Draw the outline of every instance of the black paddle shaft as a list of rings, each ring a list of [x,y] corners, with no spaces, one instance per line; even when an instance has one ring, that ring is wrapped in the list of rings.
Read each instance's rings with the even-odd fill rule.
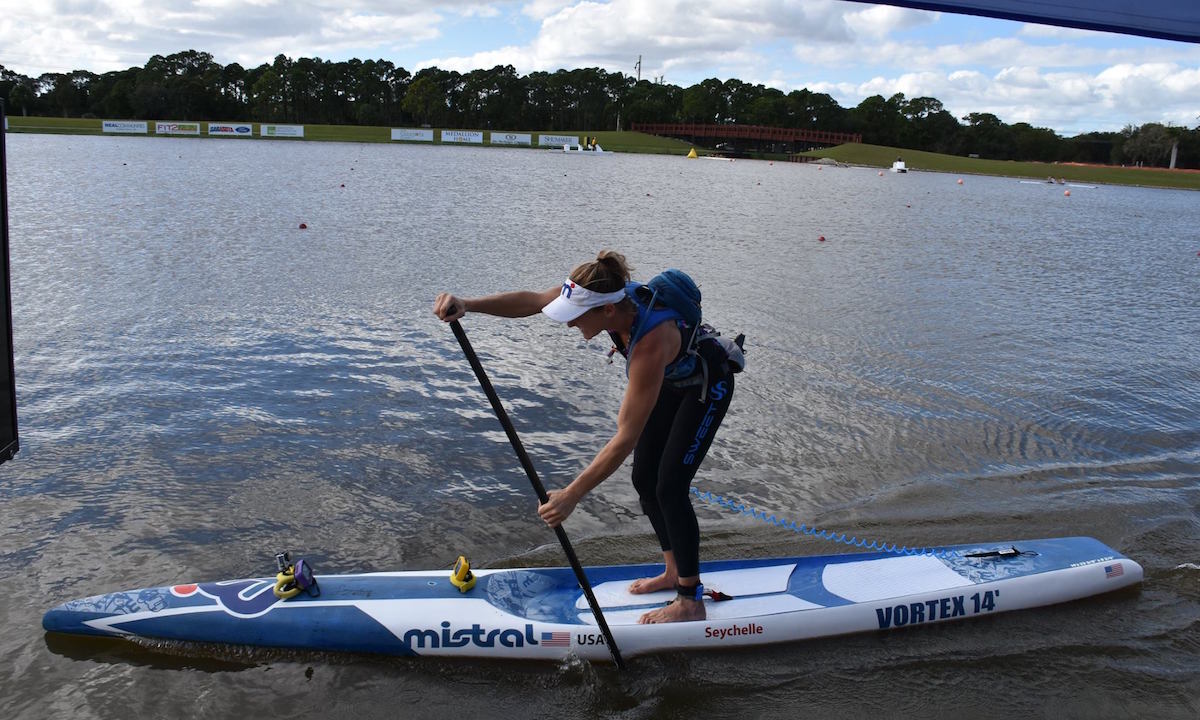
[[[450,325],[481,386],[488,398],[497,417],[504,429],[541,503],[548,502],[548,495],[534,468],[528,455],[494,388],[490,382],[460,323],[455,319]],[[554,528],[557,537],[583,591],[590,607],[604,636],[613,659],[618,668],[625,669],[621,655],[584,571],[563,528],[559,525]]]

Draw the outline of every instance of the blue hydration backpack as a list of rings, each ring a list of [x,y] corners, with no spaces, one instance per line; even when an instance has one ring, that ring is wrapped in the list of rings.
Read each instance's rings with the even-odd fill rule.
[[[677,312],[692,332],[685,345],[687,354],[696,358],[702,370],[698,376],[693,376],[693,382],[698,381],[702,387],[699,399],[703,402],[706,396],[709,357],[700,348],[702,342],[712,340],[721,348],[732,371],[736,374],[744,369],[745,361],[743,348],[744,336],[740,335],[734,340],[723,338],[712,326],[702,323],[701,292],[693,279],[683,271],[672,268],[659,273],[638,289],[650,308],[659,303]]]
[[[701,292],[691,277],[682,271],[672,267],[655,276],[644,286],[650,293],[651,306],[657,301],[679,313],[690,328],[697,329],[701,324]]]

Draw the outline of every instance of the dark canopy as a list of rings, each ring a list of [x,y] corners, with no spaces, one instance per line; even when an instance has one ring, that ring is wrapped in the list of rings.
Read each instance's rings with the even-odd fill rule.
[[[959,0],[955,2],[940,0],[882,0],[871,4],[884,4],[918,9],[984,16],[1019,21],[1151,37],[1184,42],[1200,42],[1200,3],[1195,0]]]

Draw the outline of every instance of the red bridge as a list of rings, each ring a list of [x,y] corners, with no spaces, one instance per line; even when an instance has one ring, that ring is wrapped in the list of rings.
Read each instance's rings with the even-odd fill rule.
[[[756,144],[765,143],[790,143],[794,145],[801,144],[808,146],[825,146],[862,142],[862,134],[803,129],[753,125],[681,123],[632,123],[631,130],[650,134],[692,139],[709,138],[733,144],[739,141],[752,141]]]

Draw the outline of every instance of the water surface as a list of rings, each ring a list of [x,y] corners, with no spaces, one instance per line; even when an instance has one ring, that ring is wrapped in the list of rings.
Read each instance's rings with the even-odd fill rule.
[[[875,170],[627,155],[572,156],[537,150],[218,140],[9,136],[14,333],[22,452],[0,470],[1,695],[11,717],[236,717],[322,711],[367,718],[405,716],[687,717],[827,715],[837,717],[1194,717],[1200,710],[1200,257],[1200,205],[1194,192],[1110,187],[1063,189],[1000,178],[877,174]],[[85,641],[44,636],[39,615],[51,605],[97,592],[267,573],[279,548],[305,554],[323,573],[446,567],[462,552],[482,566],[563,564],[552,534],[536,520],[529,486],[449,330],[429,313],[436,293],[555,287],[574,265],[607,246],[625,251],[643,280],[667,265],[685,268],[702,284],[706,317],[723,330],[747,333],[749,367],[696,486],[805,523],[911,546],[1091,534],[1145,566],[1142,589],[1062,606],[959,623],[742,651],[663,655],[633,660],[628,673],[575,661],[560,665],[421,660]],[[565,485],[612,433],[625,379],[603,345],[539,317],[513,321],[470,315],[463,321],[548,487]],[[585,564],[653,561],[657,551],[624,469],[584,501],[566,525]],[[843,549],[701,506],[704,556],[712,558],[833,553]]]

